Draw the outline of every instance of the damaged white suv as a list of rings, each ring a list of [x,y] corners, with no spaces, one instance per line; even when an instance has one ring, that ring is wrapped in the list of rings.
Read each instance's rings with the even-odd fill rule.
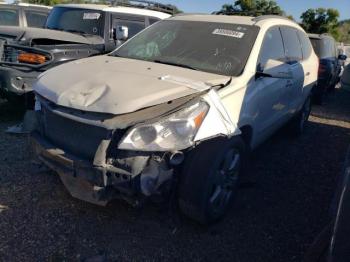
[[[175,188],[180,209],[188,216],[202,223],[213,222],[223,216],[235,194],[237,182],[245,153],[256,147],[283,125],[289,122],[292,132],[301,133],[310,113],[310,91],[317,81],[318,60],[304,31],[295,23],[281,17],[267,16],[254,18],[246,17],[203,15],[181,15],[157,23],[140,33],[109,55],[87,58],[56,67],[42,74],[35,86],[37,125],[36,131],[32,133],[31,143],[37,156],[48,166],[59,174],[64,184],[73,196],[94,203],[104,205],[113,198],[121,198],[135,204],[150,196],[161,196]]]

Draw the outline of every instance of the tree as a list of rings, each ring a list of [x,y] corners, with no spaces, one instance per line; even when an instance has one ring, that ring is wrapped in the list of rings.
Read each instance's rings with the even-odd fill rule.
[[[312,33],[320,34],[327,33],[331,34],[338,40],[340,36],[338,25],[339,11],[335,9],[329,8],[331,9],[320,8],[315,9],[309,9],[302,14],[301,17],[302,21],[301,25],[307,32]]]
[[[233,5],[231,4],[227,4],[223,5],[221,9],[218,13],[232,14],[245,15],[254,15],[252,16],[267,15],[271,14],[280,15],[284,15],[284,12],[278,4],[274,1],[270,0],[236,0]]]
[[[339,41],[344,43],[346,44],[350,44],[350,20],[346,20],[339,23],[339,32],[340,34]]]

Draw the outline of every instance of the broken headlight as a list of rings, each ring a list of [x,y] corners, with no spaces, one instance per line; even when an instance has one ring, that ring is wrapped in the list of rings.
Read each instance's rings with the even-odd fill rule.
[[[119,149],[145,151],[170,151],[186,149],[194,144],[194,138],[206,115],[209,109],[209,105],[203,101],[195,104],[170,115],[163,119],[157,122],[148,124],[143,124],[132,128],[122,140],[119,145]]]

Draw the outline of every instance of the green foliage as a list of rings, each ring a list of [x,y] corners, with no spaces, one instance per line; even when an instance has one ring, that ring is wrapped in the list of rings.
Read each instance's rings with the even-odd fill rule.
[[[340,33],[339,41],[344,43],[346,44],[350,44],[350,20],[346,20],[339,23],[339,35]]]
[[[309,9],[301,15],[302,22],[301,24],[304,29],[309,33],[313,33],[320,34],[327,33],[331,34],[339,41],[340,35],[339,31],[338,26],[339,11],[335,9],[329,8],[331,9],[319,8],[316,9]]]
[[[233,5],[231,4],[226,4],[222,6],[222,9],[218,12],[227,13],[234,13],[240,15],[254,16],[265,15],[273,14],[278,15],[284,15],[284,11],[281,8],[275,1],[269,0],[236,0]]]

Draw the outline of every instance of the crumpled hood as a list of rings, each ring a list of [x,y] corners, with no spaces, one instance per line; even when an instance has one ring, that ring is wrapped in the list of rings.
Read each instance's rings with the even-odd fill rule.
[[[119,58],[108,56],[98,56],[79,60],[58,66],[43,73],[33,88],[38,94],[59,105],[81,110],[95,112],[115,114],[115,115],[133,112],[147,107],[168,102],[178,98],[193,94],[208,89],[212,86],[227,82],[229,77],[172,66],[131,59]]]
[[[12,37],[17,40],[21,40],[25,42],[30,42],[34,39],[47,39],[63,41],[75,43],[79,44],[99,44],[103,43],[103,39],[99,36],[88,38],[81,35],[62,31],[46,29],[38,28],[23,27],[5,26],[0,26],[0,36],[8,36]]]

